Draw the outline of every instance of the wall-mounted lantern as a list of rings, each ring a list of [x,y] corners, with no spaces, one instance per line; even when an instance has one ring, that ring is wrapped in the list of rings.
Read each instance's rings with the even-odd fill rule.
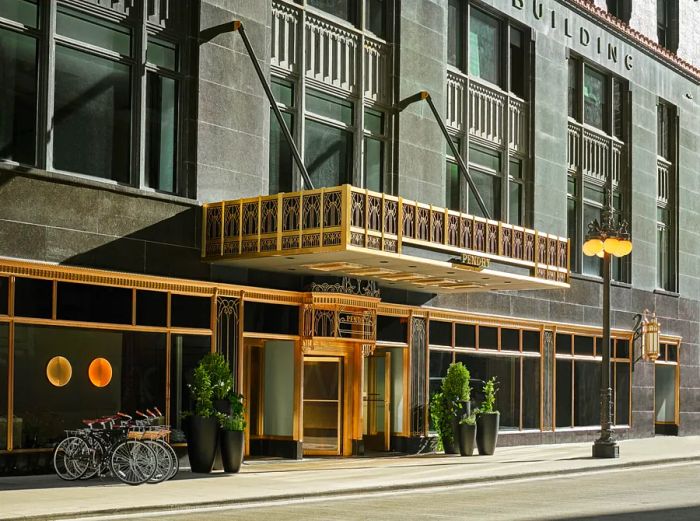
[[[638,361],[642,359],[649,362],[653,362],[658,358],[660,350],[659,336],[660,332],[660,325],[656,317],[655,313],[645,309],[643,313],[635,315],[635,323],[633,339],[633,351],[637,340],[641,338],[641,349],[639,357],[633,360],[633,364],[632,368],[634,371],[634,364]]]

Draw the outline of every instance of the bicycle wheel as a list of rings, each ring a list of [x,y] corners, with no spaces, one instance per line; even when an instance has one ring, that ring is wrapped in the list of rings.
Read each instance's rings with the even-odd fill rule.
[[[78,437],[73,436],[65,438],[56,447],[53,454],[53,462],[56,473],[60,478],[67,481],[71,481],[79,479],[88,470],[90,450],[84,440]]]
[[[179,459],[173,447],[167,442],[163,440],[158,441],[168,450],[171,456],[173,463],[172,469],[170,475],[167,479],[169,480],[175,477],[179,471]]]
[[[157,464],[155,453],[151,448],[141,441],[133,440],[129,440],[119,443],[113,450],[110,458],[111,470],[115,477],[126,484],[134,485],[138,485],[147,481],[152,477],[156,470]]]
[[[90,457],[88,461],[88,466],[85,473],[82,475],[80,479],[85,480],[95,477],[101,474],[101,470],[103,469],[105,460],[105,450],[99,440],[93,438],[89,438],[87,443],[91,451]]]
[[[170,475],[173,466],[171,454],[163,445],[155,441],[148,440],[143,442],[150,447],[154,451],[156,458],[157,465],[154,475],[147,481],[150,483],[159,483],[167,479]]]

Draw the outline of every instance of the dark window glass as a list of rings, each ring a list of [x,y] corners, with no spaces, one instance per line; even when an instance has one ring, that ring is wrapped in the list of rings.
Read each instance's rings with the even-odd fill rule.
[[[564,360],[556,359],[556,427],[570,427],[572,424],[571,408],[572,378],[572,360]],[[598,394],[590,396],[596,399]]]
[[[556,334],[556,354],[572,354],[572,339],[571,335],[567,334]]]
[[[593,356],[594,352],[594,337],[577,336],[574,337],[574,354],[577,355]]]
[[[292,192],[293,166],[293,159],[291,147],[284,136],[282,128],[279,124],[272,110],[270,113],[270,143],[269,166],[269,193]],[[284,111],[282,115],[286,125],[291,133],[293,128],[293,115]]]
[[[292,107],[294,104],[294,95],[293,86],[275,78],[273,78],[271,84],[273,95],[277,103],[287,107]]]
[[[144,291],[138,290],[136,296],[136,324],[147,326],[156,326],[165,327],[167,324],[167,294],[163,292]]]
[[[54,137],[54,166],[58,169],[109,179],[124,183],[129,183],[130,138],[131,116],[130,67],[126,65],[62,46],[56,45]],[[80,153],[76,153],[75,143],[80,143]]]
[[[5,277],[0,277],[0,315],[7,315],[9,311],[9,279]]]
[[[345,20],[351,23],[355,22],[355,0],[307,0],[308,5],[318,8],[332,15]]]
[[[450,210],[461,211],[460,202],[460,177],[459,168],[457,164],[450,162],[446,162],[446,205]]]
[[[518,357],[496,356],[484,356],[473,354],[457,353],[456,361],[461,362],[469,369],[471,378],[480,382],[474,382],[474,398],[479,406],[483,396],[481,383],[492,377],[496,377],[498,389],[495,408],[500,412],[500,426],[504,429],[516,429],[520,427],[519,413],[520,391],[520,362]],[[536,397],[539,393],[535,391],[535,396],[528,397],[536,403],[536,407],[539,408],[539,401]]]
[[[677,346],[673,345],[668,345],[667,350],[667,361],[672,362],[677,362],[678,360],[677,349],[678,351]]]
[[[578,87],[578,63],[574,58],[569,58],[568,63],[568,116],[577,120],[579,119],[578,108],[578,98],[579,94]]]
[[[15,344],[14,449],[48,448],[66,436],[64,429],[73,429],[81,425],[81,419],[111,415],[115,412],[157,407],[165,413],[166,351],[165,334],[110,331],[72,328],[27,326],[17,324],[15,331]],[[55,356],[63,356],[71,363],[72,377],[64,387],[55,387],[48,380],[46,374],[47,363]],[[106,359],[112,367],[112,378],[105,387],[95,387],[88,378],[88,369],[92,361],[98,357]]]
[[[600,276],[602,275],[602,264],[601,259],[595,256],[591,257],[583,255],[583,267],[582,272],[587,275]],[[588,204],[584,204],[584,218],[583,222],[587,224],[596,220],[601,223],[601,208],[599,207]]]
[[[324,94],[317,91],[309,90],[307,94],[307,111],[339,122],[346,125],[352,125],[353,121],[353,106],[352,102]]]
[[[157,41],[151,38],[148,39],[147,54],[147,61],[160,67],[172,70],[177,70],[178,66],[177,61],[177,50],[176,45],[170,42],[162,41]]]
[[[614,79],[613,82],[613,135],[619,139],[623,139],[624,125],[624,109],[623,86],[621,81]]]
[[[0,30],[0,159],[7,159],[29,165],[35,165],[37,93],[37,73],[36,69],[37,59],[37,46],[35,38],[2,29]],[[6,8],[5,1],[0,3]],[[0,16],[4,8],[0,7]]]
[[[666,350],[667,344],[660,344],[659,354],[657,360],[661,361],[665,361],[666,359]]]
[[[190,386],[193,381],[193,372],[200,360],[207,354],[211,352],[211,338],[207,336],[181,335],[172,335],[171,340],[170,409],[170,419],[172,427],[171,443],[179,443],[187,441],[183,430],[183,412],[194,412],[194,404],[190,392]]]
[[[657,154],[662,157],[672,162],[672,150],[671,146],[672,126],[671,127],[672,114],[671,107],[664,103],[659,103],[657,110]]]
[[[630,381],[630,367],[628,363],[615,363],[615,423],[618,425],[628,425],[629,421],[630,403],[629,399]]]
[[[268,304],[253,302],[246,302],[244,310],[244,331],[286,334],[298,334],[299,330],[298,315],[298,307],[273,304]]]
[[[575,385],[574,392],[574,426],[585,426],[598,425],[600,422],[600,402],[599,397],[600,391],[601,363],[597,362],[585,362],[577,359],[574,364],[575,372],[574,381]]]
[[[147,76],[146,139],[146,157],[145,162],[147,171],[146,175],[148,186],[157,190],[172,193],[176,191],[176,160],[177,84],[176,80],[149,72]]]
[[[176,327],[185,327],[211,329],[210,314],[211,316],[211,299],[206,297],[199,297],[173,294],[171,297],[171,326]]]
[[[436,393],[440,391],[441,383],[442,379],[446,374],[449,366],[452,361],[452,353],[440,351],[430,350],[429,355],[429,397],[431,398]],[[429,415],[430,429],[434,430],[432,415]]]
[[[669,23],[670,25],[669,6],[670,2],[667,0],[656,0],[657,4],[657,29],[658,43],[664,47],[668,47],[670,38],[670,33]]]
[[[471,9],[469,44],[469,71],[470,75],[480,78],[496,85],[500,85],[500,40],[499,21],[476,9]]]
[[[57,290],[57,319],[90,322],[99,322],[125,324],[132,324],[132,289],[84,284],[59,282]]]
[[[395,317],[377,315],[377,340],[396,342],[407,342],[407,324],[406,319]]]
[[[586,66],[584,77],[584,119],[585,123],[603,130],[607,130],[607,126],[605,120],[607,102],[605,82],[605,77],[598,72]]]
[[[25,25],[31,27],[36,27],[37,23],[37,6],[35,1],[19,0],[2,0],[0,3],[0,16]]]
[[[503,328],[501,330],[501,349],[506,350],[519,351],[520,349],[519,345],[520,341],[519,334],[519,330]]]
[[[384,141],[367,137],[365,137],[365,150],[364,167],[366,179],[365,185],[367,189],[382,193],[383,181]]]
[[[471,324],[461,324],[457,323],[455,326],[455,345],[459,347],[476,347],[476,326]]]
[[[57,11],[56,28],[56,33],[67,37],[125,55],[130,55],[131,38],[129,29],[108,21],[62,7]]]
[[[452,323],[436,321],[430,320],[429,341],[431,345],[452,346]]]
[[[463,25],[464,25],[462,8],[463,4],[462,0],[449,0],[448,7],[448,62],[449,64],[461,69],[463,60]]]
[[[567,231],[572,249],[571,262],[572,262],[571,269],[574,270],[578,270],[577,264],[578,260],[578,256],[574,251],[579,243],[578,238],[577,204],[574,198],[569,197],[567,200]]]
[[[472,169],[470,173],[474,182],[487,210],[489,211],[491,219],[499,219],[501,212],[500,178],[494,175],[479,172]],[[474,192],[470,186],[469,193],[468,210],[470,214],[478,216],[485,217],[478,204]]]
[[[509,210],[507,222],[511,224],[518,225],[522,225],[523,191],[523,187],[521,183],[513,182],[509,182]]]
[[[52,318],[53,283],[49,280],[35,279],[17,278],[15,282],[15,300],[14,311],[16,316],[39,318]]]
[[[0,323],[0,450],[5,450],[7,447],[7,433],[8,383],[8,373],[9,369],[8,365],[9,349],[9,325],[6,323]]]
[[[509,87],[510,91],[521,98],[526,98],[526,90],[525,41],[524,34],[519,30],[514,28],[510,28],[510,83]]]
[[[338,186],[350,182],[352,169],[353,137],[351,132],[307,119],[306,126],[305,160],[307,169],[316,188]]]
[[[498,349],[498,329],[494,327],[479,326],[479,349]]]
[[[522,362],[523,362],[522,405],[522,420],[524,429],[540,429],[540,358],[523,357]]]
[[[629,358],[629,341],[625,340],[618,339],[616,342],[616,358]]]
[[[540,333],[537,331],[533,331],[523,330],[522,335],[523,351],[532,352],[540,352]]]
[[[486,168],[495,172],[500,172],[501,166],[500,154],[498,152],[474,145],[471,145],[469,151],[469,161],[478,165]]]
[[[373,33],[381,38],[386,38],[386,4],[385,0],[365,0],[365,17],[366,29]]]

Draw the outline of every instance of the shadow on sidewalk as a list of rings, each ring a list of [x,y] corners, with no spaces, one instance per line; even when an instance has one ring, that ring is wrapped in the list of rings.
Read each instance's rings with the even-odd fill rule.
[[[557,518],[552,521],[664,521],[668,520],[679,521],[697,521],[700,517],[700,505],[696,506],[686,507],[620,513],[596,516],[578,516]]]

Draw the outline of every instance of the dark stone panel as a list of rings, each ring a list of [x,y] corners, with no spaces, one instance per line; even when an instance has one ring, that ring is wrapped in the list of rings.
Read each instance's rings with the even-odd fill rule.
[[[567,302],[579,304],[587,306],[602,307],[602,283],[587,280],[572,278],[570,289],[565,293]]]
[[[514,317],[537,319],[541,320],[548,318],[550,304],[547,300],[532,298],[526,298],[518,295],[511,298],[512,314]]]
[[[0,220],[0,255],[10,257],[37,260],[46,260],[46,228],[34,225]]]
[[[700,388],[687,388],[681,387],[679,390],[680,410],[683,412],[691,412],[700,413]]]
[[[634,366],[634,370],[632,374],[632,383],[633,387],[653,387],[655,379],[654,364],[640,360]]]
[[[144,245],[143,241],[87,233],[57,228],[46,228],[47,242],[47,260],[64,264],[87,267],[141,273],[144,267]]]
[[[196,249],[185,248],[155,243],[145,243],[145,262],[143,271],[148,274],[175,277],[180,277],[196,279],[209,279],[209,266],[201,261],[200,251]]]
[[[539,432],[505,432],[501,431],[499,434],[497,443],[499,447],[504,447],[524,445],[541,445],[543,442],[543,433]]]
[[[437,449],[438,437],[430,435],[428,436],[411,436],[407,437],[399,436],[391,436],[390,445],[393,451],[409,454],[418,454],[435,452]]]
[[[681,366],[700,366],[700,346],[697,344],[693,344],[682,342],[680,349],[680,360]],[[683,369],[681,371],[683,374]]]
[[[687,299],[685,298],[680,298],[678,302],[678,318],[682,320],[689,320],[695,322],[700,322],[700,301]]]
[[[300,460],[303,456],[302,442],[293,440],[261,439],[250,439],[250,454],[254,456],[269,456]]]
[[[679,298],[674,296],[657,293],[655,296],[655,310],[657,315],[660,319],[669,317],[675,319],[679,318]]]
[[[700,413],[696,412],[680,412],[680,418],[679,435],[700,435]]]
[[[550,320],[568,323],[582,323],[584,315],[584,307],[579,305],[562,303],[550,303]]]
[[[42,452],[38,453],[26,452],[20,452],[18,453],[8,453],[0,454],[0,476],[34,475],[39,474],[51,474],[55,472],[53,466],[51,452]]]
[[[633,411],[652,411],[654,407],[654,387],[632,387],[632,407]]]
[[[555,431],[555,443],[572,443],[593,442],[598,437],[599,431],[599,427],[591,427],[591,430],[567,430]]]
[[[649,437],[654,435],[654,416],[652,411],[633,411],[632,416],[632,431],[630,435],[631,437],[638,438]]]
[[[597,325],[602,325],[603,312],[601,307],[584,306],[583,310],[584,312],[584,318],[583,322],[586,324]],[[614,315],[611,321],[612,327],[616,326]]]

